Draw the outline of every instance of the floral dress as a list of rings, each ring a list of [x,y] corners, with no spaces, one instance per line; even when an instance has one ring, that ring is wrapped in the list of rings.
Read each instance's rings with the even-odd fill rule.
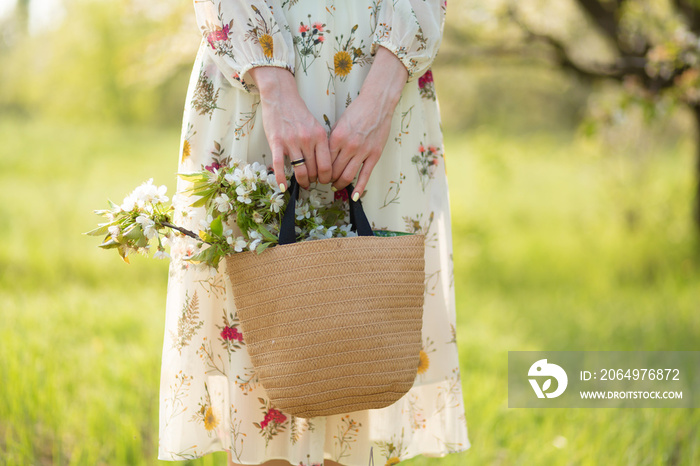
[[[390,136],[363,195],[363,206],[375,229],[425,234],[425,299],[422,349],[414,387],[394,405],[381,409],[305,419],[286,414],[270,403],[246,352],[246,338],[239,325],[224,262],[218,271],[182,260],[195,249],[195,241],[183,236],[172,240],[159,399],[159,460],[195,459],[211,452],[229,450],[235,464],[259,464],[271,459],[285,459],[294,465],[319,465],[325,458],[347,465],[367,465],[372,452],[374,464],[395,464],[416,455],[439,456],[469,448],[461,386],[455,326],[455,305],[449,201],[439,110],[430,67],[441,43],[446,7],[444,0],[358,0],[348,1],[276,0],[193,0],[202,38],[187,91],[177,172],[191,172],[223,166],[235,159],[271,165],[271,153],[263,128],[259,94],[247,71],[256,66],[279,66],[293,72],[301,96],[317,120],[329,130],[357,95],[380,45],[397,55],[410,74],[392,119]],[[174,222],[192,230],[199,230],[205,212],[190,206],[192,199],[186,196],[187,182],[178,178]],[[332,193],[328,184],[311,185],[327,203],[345,192]]]

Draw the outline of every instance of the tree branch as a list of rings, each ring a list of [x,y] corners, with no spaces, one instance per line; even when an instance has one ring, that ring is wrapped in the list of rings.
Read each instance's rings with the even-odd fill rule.
[[[686,0],[673,0],[673,3],[680,13],[684,16],[687,21],[688,26],[695,34],[700,34],[700,8],[697,6],[690,3]]]
[[[603,32],[619,46],[619,22],[616,14],[617,8],[615,10],[611,11],[603,7],[603,5],[597,0],[577,0],[578,4],[583,8],[596,23]],[[621,1],[617,3],[622,3]]]

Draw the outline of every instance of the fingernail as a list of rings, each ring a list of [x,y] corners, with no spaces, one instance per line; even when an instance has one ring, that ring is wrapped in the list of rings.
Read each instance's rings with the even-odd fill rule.
[[[331,186],[331,188],[332,192],[336,192],[337,190],[337,188],[333,186]]]
[[[279,186],[281,192],[285,192],[286,190],[286,185],[283,183],[282,182]]]
[[[360,194],[359,192],[355,192],[352,196],[353,201],[357,202],[360,196]]]

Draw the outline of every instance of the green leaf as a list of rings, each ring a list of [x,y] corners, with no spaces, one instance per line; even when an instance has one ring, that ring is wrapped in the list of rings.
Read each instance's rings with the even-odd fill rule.
[[[144,247],[148,244],[149,240],[145,235],[143,235],[137,240],[136,245],[138,247]]]
[[[139,223],[134,223],[133,225],[124,232],[122,234],[124,237],[129,239],[136,240],[143,236],[143,232],[141,227]]]
[[[191,204],[189,205],[192,207],[202,207],[206,205],[208,200],[207,198],[201,198]]]
[[[205,261],[206,259],[208,249],[204,249],[206,250],[201,251],[187,259],[185,259],[189,262],[194,263],[200,263]]]
[[[104,242],[97,247],[99,247],[105,249],[111,249],[116,248],[120,246],[120,243],[114,240],[111,236],[107,236]]]
[[[195,182],[200,180],[203,178],[203,174],[200,172],[196,172],[194,173],[178,173],[177,176],[187,181]]]
[[[85,235],[96,236],[101,236],[107,234],[108,230],[108,227],[112,224],[101,224],[98,227],[90,231],[82,233]]]
[[[276,237],[268,230],[262,225],[258,225],[257,231],[266,239],[271,242],[278,242],[278,238]]]
[[[256,253],[260,254],[270,246],[274,244],[270,242],[260,243],[256,248]]]
[[[223,234],[223,228],[222,215],[218,215],[212,222],[210,226],[212,233],[217,236],[222,236]]]

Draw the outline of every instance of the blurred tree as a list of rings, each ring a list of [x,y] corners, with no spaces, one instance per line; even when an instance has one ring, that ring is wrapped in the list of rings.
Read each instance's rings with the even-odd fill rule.
[[[488,6],[474,4],[474,0],[462,0],[466,9],[459,13],[472,20],[472,24],[480,25],[487,38],[491,32],[491,47],[486,51],[494,56],[541,58],[587,82],[605,80],[618,82],[623,91],[619,100],[593,121],[588,120],[588,128],[594,132],[597,125],[611,122],[622,112],[628,111],[634,106],[642,108],[648,122],[681,106],[689,109],[694,118],[697,141],[695,175],[697,183],[693,215],[696,226],[700,230],[700,0],[495,0]],[[475,33],[452,21],[446,29],[446,38],[457,44],[471,43]],[[483,57],[483,50],[475,54]]]
[[[16,31],[18,36],[26,36],[29,30],[29,12],[30,0],[16,0],[15,10],[14,14],[14,18],[16,27]]]
[[[103,121],[107,123],[138,124],[150,123],[172,125],[180,125],[187,82],[195,56],[199,36],[191,12],[191,3],[153,0],[146,4],[136,0],[64,0],[65,20],[44,30],[38,30],[9,41],[2,54],[3,62],[11,65],[0,67],[0,112],[28,117],[39,116],[71,121]],[[19,0],[14,17],[26,17],[29,0]]]

